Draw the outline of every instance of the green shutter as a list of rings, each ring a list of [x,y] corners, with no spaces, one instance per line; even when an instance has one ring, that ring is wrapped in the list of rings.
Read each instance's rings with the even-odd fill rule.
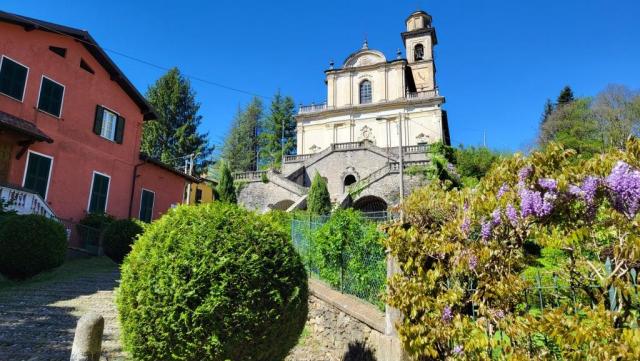
[[[96,109],[94,121],[93,132],[98,135],[102,134],[101,133],[103,118],[104,112],[104,108],[97,104]]]
[[[28,69],[13,61],[5,57],[6,58],[2,58],[2,64],[0,70],[0,92],[18,100],[23,101],[24,90],[27,77]]]
[[[63,98],[64,88],[60,85],[48,79],[43,77],[41,86],[39,99],[38,104],[38,109],[59,117],[61,114],[61,110]]]
[[[28,164],[23,186],[28,189],[38,193],[45,200],[49,179],[52,159],[33,153],[29,153]]]
[[[125,120],[123,117],[119,116],[118,115],[117,120],[115,132],[115,142],[119,144],[122,144],[123,140],[123,136],[125,125]]]
[[[153,192],[145,190],[142,190],[141,202],[140,206],[139,219],[142,221],[149,223],[151,222],[153,214],[153,205],[155,196]]]
[[[94,172],[93,181],[93,186],[91,191],[89,209],[89,213],[105,213],[108,194],[109,182],[109,177],[95,173]]]

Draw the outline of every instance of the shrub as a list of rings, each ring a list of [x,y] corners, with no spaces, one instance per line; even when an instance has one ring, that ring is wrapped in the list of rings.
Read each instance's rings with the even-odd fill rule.
[[[104,213],[89,213],[82,219],[78,223],[85,226],[99,230],[103,230],[111,223],[115,220],[111,215]]]
[[[234,184],[234,180],[227,162],[221,162],[220,177],[219,183],[217,187],[217,191],[219,196],[219,201],[227,203],[237,203],[236,190]]]
[[[143,228],[137,221],[126,219],[111,222],[106,228],[103,235],[103,252],[116,263],[121,263],[126,255],[129,253],[134,242],[138,235],[143,232]]]
[[[320,174],[316,172],[313,179],[308,195],[307,204],[307,209],[311,214],[318,215],[325,215],[331,212],[331,201],[326,182],[320,175]]]
[[[382,306],[380,295],[384,290],[386,275],[386,263],[385,252],[382,242],[383,234],[378,231],[375,224],[363,219],[360,213],[352,209],[341,210],[333,213],[327,222],[316,231],[312,233],[312,242],[310,262],[317,271],[320,278],[326,281],[332,286],[340,289],[346,293],[353,294],[372,303]]]
[[[0,225],[0,272],[10,278],[27,278],[35,275],[43,271],[51,269],[61,265],[64,261],[67,249],[67,236],[63,225],[55,221],[39,215],[14,215],[3,220]]]
[[[405,314],[398,331],[407,351],[415,359],[503,359],[524,360],[569,359],[640,359],[640,330],[637,326],[640,306],[640,291],[637,266],[640,257],[640,141],[630,140],[625,151],[615,150],[586,159],[575,152],[555,144],[526,158],[520,155],[504,159],[493,166],[475,189],[449,189],[435,182],[409,196],[404,207],[407,223],[390,226],[387,244],[403,272],[390,280],[388,303]],[[531,267],[532,243],[541,247],[540,256]]]
[[[149,226],[135,244],[123,263],[121,285],[117,293],[117,302],[125,347],[135,360],[178,360],[193,361],[208,360],[217,361],[230,360],[275,361],[282,360],[296,343],[306,321],[308,292],[306,273],[300,258],[279,226],[266,218],[230,204],[215,202],[194,207],[179,207]]]

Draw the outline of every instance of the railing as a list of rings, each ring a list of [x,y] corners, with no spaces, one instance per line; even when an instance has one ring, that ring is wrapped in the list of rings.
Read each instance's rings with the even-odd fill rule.
[[[361,104],[351,104],[337,107],[335,106],[329,106],[325,101],[324,103],[307,105],[300,105],[299,107],[298,114],[305,114],[325,111],[330,110],[357,107],[361,106]],[[417,92],[406,92],[406,97],[395,100],[387,100],[384,102],[388,102],[402,100],[410,100],[427,99],[434,98],[439,96],[439,92],[438,88]],[[375,105],[375,103],[368,103],[363,106],[368,106]]]
[[[301,162],[312,157],[315,154],[302,154],[300,155],[289,155],[285,156],[284,161],[286,163],[290,163]]]
[[[298,113],[301,114],[310,113],[323,111],[328,109],[328,107],[326,103],[323,103],[319,104],[314,104],[303,106],[305,105],[300,105]]]
[[[390,173],[394,173],[399,172],[400,166],[398,162],[391,162],[373,172],[349,186],[347,188],[347,192],[351,194],[357,193],[361,190],[365,188],[372,182]],[[403,168],[406,169],[412,166],[423,166],[429,163],[428,159],[423,161],[409,161],[403,162]]]
[[[366,146],[366,141],[362,141],[358,142],[354,142],[338,143],[331,144],[332,150],[344,150],[357,149],[362,148]]]
[[[234,180],[261,180],[267,173],[267,171],[248,171],[246,172],[238,172],[234,173]]]
[[[56,217],[53,211],[45,201],[36,193],[16,186],[6,185],[0,185],[0,198],[4,204],[5,210],[14,211],[19,214],[35,214],[44,216],[50,218],[56,218]]]
[[[436,97],[440,94],[437,88],[433,89],[419,92],[407,92],[406,97],[406,99],[410,100],[419,99],[426,99]]]

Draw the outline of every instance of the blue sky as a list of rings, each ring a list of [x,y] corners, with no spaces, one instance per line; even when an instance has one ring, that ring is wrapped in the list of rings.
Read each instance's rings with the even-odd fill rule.
[[[422,9],[433,15],[439,43],[436,49],[437,79],[441,92],[447,100],[453,144],[478,145],[486,132],[487,146],[503,150],[525,149],[533,142],[543,104],[548,97],[555,98],[565,84],[571,85],[578,96],[594,95],[609,83],[622,83],[634,89],[640,88],[640,0],[563,0],[509,1],[505,0],[391,1],[225,1],[169,1],[93,0],[71,1],[1,0],[2,10],[88,30],[102,46],[166,67],[178,66],[184,73],[269,97],[278,90],[294,97],[297,104],[325,101],[324,71],[332,59],[339,65],[352,52],[360,47],[366,34],[370,46],[394,58],[397,47],[403,48],[400,34],[404,29],[404,20],[413,10]],[[250,101],[251,96],[193,80],[192,84],[202,105],[203,131],[209,131],[211,143],[220,144],[238,107]],[[163,74],[162,70],[110,53],[115,61],[142,92]]]

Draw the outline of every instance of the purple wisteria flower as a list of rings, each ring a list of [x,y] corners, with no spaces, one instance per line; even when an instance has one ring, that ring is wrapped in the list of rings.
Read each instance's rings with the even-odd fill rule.
[[[503,183],[501,187],[499,189],[496,196],[497,196],[498,200],[499,199],[509,190],[509,186],[505,183]]]
[[[442,316],[441,317],[442,321],[447,323],[451,321],[453,318],[453,316],[451,308],[449,306],[445,306],[442,312]]]
[[[591,176],[587,176],[583,182],[581,187],[582,195],[587,204],[591,205],[594,203],[597,190],[601,183],[601,181],[599,178]]]
[[[492,219],[492,228],[497,226],[501,224],[501,212],[500,208],[498,208],[494,210],[491,215]]]
[[[492,232],[492,223],[488,221],[487,222],[483,222],[481,225],[481,234],[482,240],[486,242],[491,236]]]
[[[581,188],[575,185],[569,185],[568,190],[569,194],[576,197],[581,197],[583,193]]]
[[[557,198],[557,194],[554,192],[548,192],[544,194],[542,206],[540,210],[537,214],[539,217],[543,217],[549,215],[553,210],[555,201]]]
[[[520,182],[524,182],[527,178],[528,179],[531,174],[533,170],[531,166],[521,168],[518,173],[518,177]]]
[[[453,349],[452,351],[453,355],[457,356],[461,356],[464,352],[463,347],[462,345],[456,345]]]
[[[461,225],[461,230],[463,233],[468,235],[470,228],[471,223],[469,218],[465,216]]]
[[[503,310],[499,309],[494,312],[494,316],[498,319],[501,319],[505,317],[505,312]]]
[[[476,269],[478,263],[478,259],[475,255],[471,255],[468,260],[468,265],[470,270],[472,270],[472,271]]]
[[[510,223],[515,228],[518,224],[518,218],[517,211],[513,205],[512,204],[508,204],[505,211],[507,217]]]
[[[553,179],[549,178],[542,178],[538,180],[538,184],[544,189],[548,191],[556,191],[557,189],[557,181]]]
[[[542,195],[539,191],[535,191],[527,189],[522,189],[519,191],[520,199],[521,215],[524,219],[529,216],[536,215],[542,211],[542,207],[543,203]]]
[[[634,218],[640,209],[640,171],[631,167],[630,165],[622,161],[618,161],[612,170],[609,176],[605,179],[605,183],[609,190],[610,197],[613,204],[614,208],[625,215],[630,219]]]

